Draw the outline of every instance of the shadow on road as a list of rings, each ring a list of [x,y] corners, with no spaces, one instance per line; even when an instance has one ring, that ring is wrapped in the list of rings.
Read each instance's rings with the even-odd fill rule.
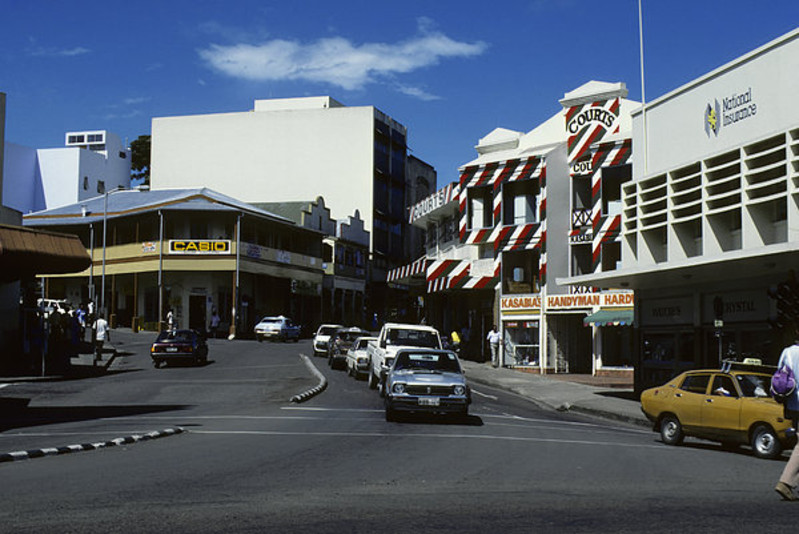
[[[134,405],[112,406],[78,406],[56,407],[28,407],[30,399],[20,398],[0,398],[0,412],[4,415],[0,421],[0,432],[16,428],[82,421],[106,418],[126,417],[146,414],[184,410],[190,408],[190,405]]]
[[[481,418],[473,415],[461,416],[444,415],[421,413],[396,413],[394,421],[404,423],[429,424],[442,425],[465,426],[483,426],[483,422]]]

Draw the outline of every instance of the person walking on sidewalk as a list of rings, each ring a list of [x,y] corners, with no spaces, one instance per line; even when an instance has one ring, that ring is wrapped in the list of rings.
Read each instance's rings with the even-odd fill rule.
[[[95,342],[95,362],[102,360],[102,353],[105,341],[111,341],[110,336],[110,331],[109,326],[104,317],[104,312],[101,312],[98,316],[93,326],[95,333],[96,331]]]
[[[497,368],[499,364],[499,347],[501,339],[501,335],[497,329],[497,325],[493,325],[486,338],[489,343],[492,361],[492,365]]]
[[[799,483],[799,445],[795,446],[774,490],[785,500],[792,501],[799,500],[799,497],[793,491]],[[799,325],[794,332],[795,338],[794,344],[785,348],[782,352],[778,364],[778,368],[786,366],[792,371],[795,377],[799,375]],[[792,419],[794,429],[799,423],[799,392],[795,389],[785,404],[785,417]]]

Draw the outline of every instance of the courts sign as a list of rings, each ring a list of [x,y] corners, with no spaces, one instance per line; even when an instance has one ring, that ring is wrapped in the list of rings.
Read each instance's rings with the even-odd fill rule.
[[[169,240],[169,254],[176,255],[222,255],[231,253],[231,240]]]

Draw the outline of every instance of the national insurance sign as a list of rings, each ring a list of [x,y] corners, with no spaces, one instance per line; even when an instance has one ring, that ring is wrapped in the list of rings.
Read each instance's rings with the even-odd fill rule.
[[[168,250],[170,255],[223,255],[231,253],[231,240],[169,240],[169,248]]]

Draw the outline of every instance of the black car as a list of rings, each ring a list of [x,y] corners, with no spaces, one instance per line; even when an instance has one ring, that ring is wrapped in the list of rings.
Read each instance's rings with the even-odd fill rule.
[[[200,365],[207,362],[208,348],[205,337],[196,330],[174,330],[162,331],[152,345],[150,351],[153,364],[158,369],[163,363],[180,362],[194,363]]]
[[[350,327],[348,328],[338,328],[331,336],[328,345],[328,365],[332,368],[344,368],[346,364],[346,360],[347,352],[358,337],[369,336],[370,332],[357,327]]]

